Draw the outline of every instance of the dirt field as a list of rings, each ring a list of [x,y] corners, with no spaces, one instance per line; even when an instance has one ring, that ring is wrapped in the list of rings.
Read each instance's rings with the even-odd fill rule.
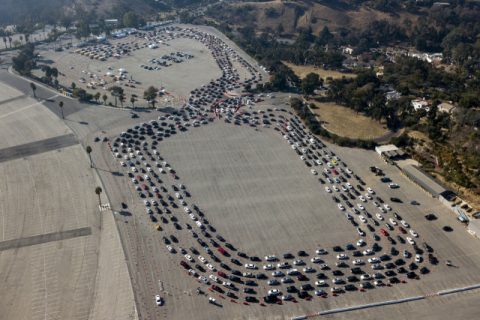
[[[322,99],[310,100],[309,103],[313,101],[318,108],[310,110],[315,114],[319,115],[318,120],[323,122],[323,126],[332,133],[342,136],[347,136],[351,138],[360,138],[365,139],[376,138],[389,131],[388,130],[384,122],[380,123],[364,116],[362,114],[358,114],[354,111],[341,105],[337,105],[333,102],[318,102]]]
[[[283,61],[282,62],[293,70],[295,74],[301,78],[303,78],[308,74],[312,72],[318,74],[321,78],[326,79],[327,77],[331,77],[334,79],[338,78],[342,78],[344,76],[348,78],[353,78],[357,76],[355,74],[343,73],[335,71],[329,70],[325,70],[322,68],[315,68],[311,66],[298,66],[294,64]]]

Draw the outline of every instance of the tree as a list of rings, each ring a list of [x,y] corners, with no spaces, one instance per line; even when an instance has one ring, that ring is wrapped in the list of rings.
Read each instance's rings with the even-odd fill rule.
[[[284,28],[282,24],[281,22],[276,28],[277,35],[278,33],[279,35],[283,33],[284,32]]]
[[[86,96],[86,92],[83,88],[79,88],[74,90],[73,91],[72,93],[73,97],[78,98],[83,101]]]
[[[95,194],[97,194],[99,198],[99,204],[101,204],[100,197],[101,192],[102,194],[102,188],[98,186],[98,187],[95,188]]]
[[[21,45],[20,41],[16,40],[12,42],[14,43],[13,44],[15,48]]]
[[[107,95],[104,94],[102,97],[103,101],[104,99],[104,103],[106,106],[106,102],[108,98]]]
[[[5,46],[7,50],[7,38],[5,37],[3,37],[3,41],[5,45]]]
[[[119,99],[121,103],[122,109],[123,107],[123,103],[124,97],[123,93],[120,93],[119,95]]]
[[[63,109],[63,105],[64,105],[63,101],[59,101],[59,106],[61,110],[62,115],[62,119],[64,119]]]
[[[10,37],[9,36],[8,40],[10,44],[10,50],[12,46],[12,38]]]
[[[20,35],[19,38],[21,42],[22,45],[23,43],[23,36]]]
[[[86,148],[85,149],[90,158],[91,167],[93,167],[92,159],[91,156],[92,148],[90,146],[86,146]]]
[[[111,94],[111,96],[115,98],[115,106],[117,106],[117,97],[121,95],[123,96],[124,90],[124,89],[118,86],[113,86],[108,88],[108,92],[109,90]],[[123,102],[122,100],[122,104],[123,106]]]
[[[34,97],[36,98],[35,91],[36,91],[36,87],[34,83],[32,82],[31,81],[30,86],[33,92]]]
[[[130,11],[126,13],[125,14],[123,18],[123,23],[126,27],[131,28],[138,28],[138,19],[137,15],[134,11]]]
[[[247,92],[249,92],[251,89],[251,84],[249,83],[247,83],[244,87]]]
[[[94,98],[98,104],[98,101],[100,98],[101,95],[98,91],[94,96]]]
[[[73,81],[71,85],[72,89],[75,89],[76,87],[75,81],[74,83]]]
[[[301,82],[301,89],[303,93],[307,96],[311,95],[317,87],[322,85],[324,80],[320,78],[318,74],[312,72],[307,75]]]
[[[135,99],[136,98],[132,97],[131,96],[130,101],[132,104],[132,108],[134,108]]]

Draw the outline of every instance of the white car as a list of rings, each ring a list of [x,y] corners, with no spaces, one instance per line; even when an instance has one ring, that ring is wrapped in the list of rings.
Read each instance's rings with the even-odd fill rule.
[[[357,203],[358,208],[361,210],[365,210],[365,209],[363,205],[359,203],[358,205]]]
[[[294,263],[294,265],[303,265],[304,264],[303,260],[295,260]]]
[[[350,189],[354,188],[353,187],[350,183],[346,183],[346,186]]]
[[[250,269],[256,269],[256,266],[253,264],[247,264],[246,263],[245,268]]]
[[[365,274],[361,276],[361,279],[364,280],[371,280],[372,279],[370,275],[369,274]]]
[[[417,255],[416,253],[415,262],[421,262],[421,257],[418,253]]]
[[[384,204],[384,208],[387,210],[392,210],[392,209],[388,204]]]
[[[266,265],[262,268],[265,270],[271,270],[275,269],[275,266],[273,265],[270,264]]]
[[[373,198],[367,193],[366,192],[365,196],[368,200],[372,200]]]
[[[409,244],[413,245],[416,243],[411,239],[413,238],[407,237],[406,236],[406,240],[410,243]]]
[[[184,210],[185,212],[190,213],[191,213],[191,210],[187,207],[185,207]]]
[[[210,275],[209,278],[213,281],[218,283],[219,281],[218,277],[214,276],[215,275]]]
[[[335,278],[331,281],[335,284],[344,282],[343,281],[343,279],[341,278]]]
[[[349,174],[353,174],[353,171],[351,169],[347,168],[346,170]]]
[[[284,275],[283,272],[279,271],[274,271],[272,274],[273,277],[279,277]]]
[[[203,282],[203,283],[208,284],[208,280],[202,276],[199,276],[198,279]]]
[[[206,265],[210,270],[215,272],[216,270],[216,269],[213,265],[209,264]]]
[[[366,202],[366,200],[363,196],[359,196],[359,199],[364,202]]]
[[[132,178],[132,182],[135,184],[139,183],[138,182],[135,178]]]
[[[121,167],[122,166],[126,166],[126,165],[124,162],[120,162]]]
[[[330,188],[329,187],[325,187],[326,192],[331,193],[332,192]]]
[[[333,188],[336,192],[340,192],[340,190],[338,189],[339,188],[334,185]]]
[[[386,210],[381,207],[377,208],[383,213],[386,213]]]
[[[304,161],[306,161],[306,158],[302,156],[299,158]]]
[[[316,160],[316,162],[318,165],[322,165],[322,162],[320,160]]]
[[[307,273],[312,272],[314,271],[313,267],[306,267],[302,270]]]
[[[354,265],[362,265],[363,263],[363,261],[359,259],[355,260],[353,262]]]
[[[373,203],[376,207],[380,207],[380,206],[375,200]]]
[[[277,289],[271,289],[273,290],[269,290],[268,293],[269,295],[273,295],[276,296],[281,295],[281,292]]]
[[[371,194],[375,194],[375,193],[371,188],[367,188],[367,191]]]
[[[164,173],[165,172],[161,167],[159,170],[160,173]]]
[[[322,169],[325,170],[325,171],[328,175],[330,172],[331,171],[326,168]]]
[[[197,217],[193,214],[189,214],[189,216],[190,216],[192,220],[196,221],[197,219]]]
[[[389,219],[389,220],[393,225],[397,225],[397,222],[392,218]]]
[[[320,281],[316,281],[315,284],[317,286],[325,286],[326,284],[326,282],[322,280],[318,280]]]
[[[313,257],[311,260],[311,262],[316,263],[321,263],[322,261],[322,259],[318,257]]]
[[[408,223],[407,223],[403,220],[401,220],[402,225],[407,228],[409,228],[410,227]]]
[[[291,269],[287,271],[287,274],[290,275],[294,275],[298,273],[298,270],[296,269]]]
[[[388,185],[390,188],[398,188],[399,187],[398,184],[394,183],[392,183]]]
[[[296,150],[298,148],[294,145],[291,146],[293,150]],[[290,141],[289,140],[289,142],[290,142]]]
[[[329,178],[327,178],[327,181],[330,183],[334,183],[332,182],[334,181]]]
[[[363,252],[364,255],[368,255],[373,254],[373,251],[370,249],[368,249]]]
[[[335,167],[329,162],[327,162],[327,165],[328,167],[333,169]]]
[[[384,220],[383,216],[378,213],[376,215],[379,220],[383,221]]]
[[[371,258],[367,260],[369,261],[367,262],[372,263],[378,263],[380,262],[378,258],[374,257]]]
[[[382,267],[382,265],[380,264],[375,264],[371,266],[373,270],[374,269],[381,269]]]
[[[317,172],[313,169],[311,169],[311,172],[313,175],[317,175]]]
[[[374,278],[382,278],[383,276],[383,274],[379,272],[375,273],[371,276]]]
[[[329,253],[324,249],[317,249],[316,252],[316,254],[321,254],[321,255]]]
[[[276,259],[275,255],[269,255],[265,257],[265,260],[268,261],[275,261]]]
[[[179,193],[175,193],[175,195],[179,200],[181,197],[181,195]]]
[[[137,172],[137,169],[135,167],[131,167],[131,169],[133,172]]]
[[[207,261],[204,257],[200,256],[199,255],[198,259],[205,264],[207,264]]]
[[[348,192],[347,188],[345,186],[341,185],[341,189],[345,192]]]
[[[161,295],[156,295],[155,299],[157,306],[161,306],[163,304],[162,299],[160,296]]]
[[[186,256],[185,254],[185,257],[188,261],[193,262],[194,262],[194,260],[191,256],[187,254]]]
[[[287,268],[291,266],[287,263],[278,263],[277,266],[279,268]]]
[[[359,216],[359,218],[363,223],[367,223],[367,221],[363,216]]]
[[[343,260],[347,259],[347,255],[345,254],[339,254],[338,256],[337,254],[337,259],[342,260]]]
[[[357,242],[357,246],[363,246],[366,242],[362,239],[361,239]]]
[[[409,232],[415,237],[418,237],[418,235],[412,228]]]
[[[337,204],[338,208],[343,211],[344,210],[345,210],[344,206],[341,204]]]
[[[166,246],[169,251],[172,252],[175,250],[169,245],[168,245]]]

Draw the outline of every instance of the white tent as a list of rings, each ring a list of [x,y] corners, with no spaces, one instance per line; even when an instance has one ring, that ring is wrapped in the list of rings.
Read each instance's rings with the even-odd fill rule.
[[[117,70],[120,72],[125,72],[125,69],[121,68]]]
[[[109,76],[113,76],[114,75],[110,72],[105,73]]]

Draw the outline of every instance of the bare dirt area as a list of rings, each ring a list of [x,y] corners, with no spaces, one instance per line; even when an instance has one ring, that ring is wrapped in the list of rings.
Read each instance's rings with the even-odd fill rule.
[[[347,136],[351,138],[372,139],[380,136],[388,132],[385,122],[380,123],[355,112],[355,111],[335,103],[324,98],[317,98],[315,99],[310,99],[309,103],[312,102],[316,105],[317,109],[310,109],[314,114],[318,115],[317,119],[322,122],[323,127],[332,133],[342,136]]]
[[[313,72],[314,73],[318,74],[321,78],[326,79],[327,77],[331,77],[334,79],[342,78],[344,76],[347,78],[355,78],[356,76],[355,74],[345,73],[340,72],[332,70],[325,70],[322,68],[317,68],[310,66],[298,66],[294,64],[283,61],[282,61],[284,64],[291,68],[298,77],[303,78],[308,74]]]

